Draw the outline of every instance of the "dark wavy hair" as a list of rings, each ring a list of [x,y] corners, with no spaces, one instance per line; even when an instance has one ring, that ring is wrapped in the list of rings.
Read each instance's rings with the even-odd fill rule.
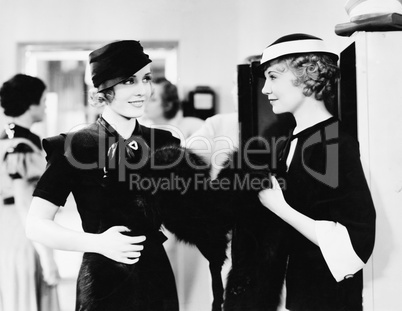
[[[304,54],[293,54],[281,57],[270,62],[266,67],[271,66],[276,63],[285,62],[288,68],[295,74],[296,78],[294,82],[294,86],[303,86],[303,94],[306,96],[313,96],[318,100],[323,100],[329,112],[334,113],[335,109],[335,101],[337,93],[337,84],[340,73],[339,69],[336,63],[329,55],[322,53],[308,53]]]
[[[177,112],[181,109],[181,103],[179,98],[178,93],[177,87],[164,77],[158,77],[152,81],[154,85],[162,85],[161,99],[163,111],[163,114],[166,119],[171,119],[176,116]]]
[[[0,89],[0,98],[1,106],[3,107],[5,116],[17,117],[25,113],[31,105],[38,105],[46,88],[45,82],[38,78],[23,74],[17,74],[4,83]]]

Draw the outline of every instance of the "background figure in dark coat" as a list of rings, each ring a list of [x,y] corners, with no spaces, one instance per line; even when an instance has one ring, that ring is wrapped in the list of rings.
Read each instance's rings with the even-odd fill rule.
[[[25,222],[34,189],[37,182],[44,170],[46,165],[40,138],[30,130],[33,124],[42,121],[45,116],[46,86],[41,79],[23,74],[17,74],[3,84],[0,89],[0,103],[9,122],[4,131],[0,133],[0,263],[0,311],[55,311],[60,310],[57,291],[57,284],[59,280],[58,269],[54,257],[53,250],[37,243],[33,243],[25,236]]]

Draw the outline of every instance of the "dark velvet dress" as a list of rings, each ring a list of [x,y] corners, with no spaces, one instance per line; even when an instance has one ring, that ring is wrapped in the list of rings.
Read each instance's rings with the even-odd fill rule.
[[[138,124],[131,138],[125,140],[101,117],[96,123],[76,132],[45,139],[43,144],[47,155],[48,164],[47,169],[39,182],[34,194],[59,206],[64,204],[69,194],[73,194],[81,218],[84,231],[91,233],[100,233],[113,226],[126,226],[131,230],[128,234],[134,236],[143,235],[147,237],[139,262],[133,265],[121,264],[96,253],[85,253],[78,278],[76,310],[83,311],[112,311],[175,311],[179,310],[174,276],[167,256],[162,244],[166,239],[160,231],[161,219],[153,209],[146,194],[147,184],[139,184],[142,175],[148,168],[149,153],[155,149],[170,145],[176,145],[180,142],[167,131],[153,130]]]

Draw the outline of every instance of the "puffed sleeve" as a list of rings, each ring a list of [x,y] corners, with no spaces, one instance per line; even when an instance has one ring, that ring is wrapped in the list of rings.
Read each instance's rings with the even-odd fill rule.
[[[9,148],[4,157],[5,164],[6,170],[9,176],[13,179],[24,179],[30,182],[37,182],[43,173],[45,169],[45,160],[42,153],[38,150],[34,150],[29,144],[22,142],[16,145],[15,147]]]
[[[46,153],[47,166],[45,171],[41,177],[33,194],[33,196],[39,197],[51,202],[58,206],[63,206],[65,203],[70,192],[71,192],[73,180],[73,167],[68,161],[64,154],[64,146],[65,136],[61,135],[48,138],[43,140],[43,146]]]
[[[338,282],[346,278],[350,277],[362,268],[372,254],[375,238],[375,221],[376,215],[374,206],[370,192],[365,177],[360,160],[360,156],[357,142],[350,139],[342,139],[339,144],[339,186],[331,192],[329,199],[320,204],[327,205],[331,212],[331,220],[324,220],[316,221],[316,232],[320,248],[330,270],[334,277]]]

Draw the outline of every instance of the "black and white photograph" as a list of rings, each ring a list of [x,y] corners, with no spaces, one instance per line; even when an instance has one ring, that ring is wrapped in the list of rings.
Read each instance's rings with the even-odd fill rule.
[[[117,0],[111,3],[104,0],[0,0],[0,311],[401,311],[402,275],[402,142],[402,0]]]

